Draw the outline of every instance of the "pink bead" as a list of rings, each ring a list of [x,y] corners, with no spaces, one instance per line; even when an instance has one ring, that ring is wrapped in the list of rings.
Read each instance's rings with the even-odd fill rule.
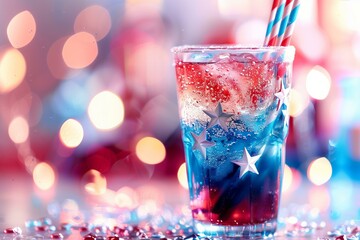
[[[337,240],[347,240],[347,237],[344,235],[340,235],[342,236],[338,236],[334,239]]]
[[[106,238],[108,239],[106,240],[120,240],[120,237],[116,236],[110,236]]]
[[[83,240],[95,240],[96,239],[96,235],[92,233],[90,233],[86,235],[83,237]]]
[[[79,231],[82,232],[87,232],[90,230],[85,226],[81,226],[83,227],[79,227]]]
[[[22,232],[22,230],[18,227],[14,227],[16,228],[8,228],[4,229],[3,233],[4,232],[6,234],[21,234]]]
[[[53,233],[55,234],[51,234],[50,238],[53,239],[62,239],[65,237],[60,233]]]
[[[35,229],[36,231],[43,232],[48,230],[48,226],[44,225],[40,225],[42,226],[36,226]]]

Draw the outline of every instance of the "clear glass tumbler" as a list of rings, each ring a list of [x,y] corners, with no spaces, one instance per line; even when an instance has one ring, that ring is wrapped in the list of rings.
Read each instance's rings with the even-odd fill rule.
[[[247,47],[231,45],[205,46],[180,46],[172,48],[177,84],[178,102],[183,141],[186,159],[190,201],[195,231],[199,234],[212,237],[252,239],[257,238],[271,237],[276,230],[285,155],[285,146],[289,125],[288,100],[291,82],[292,66],[295,53],[294,47]]]

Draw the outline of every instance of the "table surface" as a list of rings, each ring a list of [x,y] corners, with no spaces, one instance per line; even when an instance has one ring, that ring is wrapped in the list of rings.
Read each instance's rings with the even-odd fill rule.
[[[31,176],[17,176],[16,174],[2,173],[0,177],[0,229],[4,230],[18,226],[24,230],[31,221],[47,218],[52,219],[55,226],[65,218],[64,212],[77,209],[79,214],[83,213],[81,217],[77,216],[77,221],[115,224],[120,222],[121,216],[134,224],[138,221],[159,221],[158,215],[164,216],[158,225],[164,225],[166,221],[173,221],[166,226],[175,225],[182,216],[188,219],[186,208],[188,197],[187,190],[183,189],[175,180],[161,179],[135,183],[131,186],[122,184],[115,179],[108,182],[108,188],[113,187],[114,191],[98,196],[89,195],[81,188],[82,184],[71,181],[58,181],[53,189],[41,191],[34,186]],[[351,190],[349,194],[349,186],[341,186],[338,192],[332,190],[335,186],[314,186],[308,183],[303,183],[298,188],[283,194],[281,204],[279,221],[279,230],[275,239],[335,239],[341,235],[354,236],[354,239],[360,239],[360,190],[358,183],[352,183]],[[114,194],[119,186],[126,186],[136,194],[136,209],[129,215],[129,211],[124,210],[126,206],[120,207],[109,202],[116,197]]]

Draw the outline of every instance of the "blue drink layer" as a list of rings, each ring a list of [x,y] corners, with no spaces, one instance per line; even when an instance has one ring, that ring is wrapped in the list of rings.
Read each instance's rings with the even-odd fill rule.
[[[229,121],[230,128],[226,132],[218,126],[206,130],[206,123],[195,122],[191,125],[182,123],[183,139],[187,163],[191,205],[194,219],[221,225],[244,225],[261,223],[276,219],[278,210],[281,175],[284,162],[283,153],[283,142],[288,128],[283,124],[285,116],[281,113],[274,121],[266,126],[262,131],[255,133],[250,130],[243,130],[244,122],[240,116]],[[258,174],[248,171],[240,178],[240,166],[234,163],[240,160],[245,153],[245,148],[251,156],[260,156],[255,164]],[[206,159],[199,149],[194,149],[195,141],[193,134],[199,135],[202,131],[206,131],[206,140],[215,144],[206,148]]]
[[[262,62],[253,56],[234,56],[210,62],[196,61],[185,62],[180,60],[175,63],[183,140],[187,164],[191,207],[195,222],[220,226],[245,226],[272,223],[277,219],[280,196],[282,175],[284,163],[284,144],[288,131],[288,115],[287,98],[289,93],[290,63]]]

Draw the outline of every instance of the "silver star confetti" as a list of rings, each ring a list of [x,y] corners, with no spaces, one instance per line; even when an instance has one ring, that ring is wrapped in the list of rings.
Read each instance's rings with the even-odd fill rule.
[[[259,173],[255,165],[255,164],[259,159],[261,156],[262,155],[250,156],[250,155],[246,148],[244,148],[244,153],[241,159],[237,161],[231,161],[235,164],[239,166],[240,166],[240,174],[239,179],[245,174],[250,171],[256,174],[260,174]]]
[[[192,149],[195,150],[199,150],[204,158],[206,159],[206,148],[210,147],[215,145],[215,143],[211,142],[206,140],[206,129],[205,129],[199,134],[201,135],[196,135],[195,133],[191,133],[192,136],[194,140],[194,143]]]
[[[228,131],[227,124],[227,120],[234,114],[231,114],[223,112],[222,107],[220,102],[219,102],[214,111],[210,111],[204,110],[202,111],[209,116],[211,119],[208,128],[210,128],[218,124],[218,125],[226,131]]]
[[[281,80],[282,84],[281,89],[279,92],[275,93],[275,95],[279,100],[278,106],[277,107],[277,111],[284,103],[287,107],[288,102],[287,104],[287,99],[290,92],[290,87],[286,88],[285,88],[283,80]]]

